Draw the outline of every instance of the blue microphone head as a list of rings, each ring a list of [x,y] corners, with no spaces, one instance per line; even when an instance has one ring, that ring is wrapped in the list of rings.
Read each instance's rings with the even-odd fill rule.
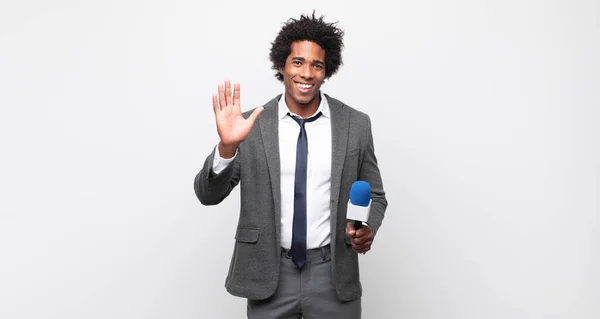
[[[366,207],[370,204],[371,191],[369,183],[362,181],[355,181],[352,185],[350,192],[350,200],[351,204],[358,206]]]

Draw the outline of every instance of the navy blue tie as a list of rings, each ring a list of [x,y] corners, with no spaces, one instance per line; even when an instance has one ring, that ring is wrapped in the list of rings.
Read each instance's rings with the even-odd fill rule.
[[[322,113],[320,112],[312,117],[307,119],[303,119],[292,115],[288,113],[300,126],[300,131],[297,143],[294,194],[294,210],[292,236],[291,250],[292,260],[300,270],[306,262],[307,235],[306,200],[307,170],[307,165],[308,147],[307,136],[304,123],[311,122],[319,118]]]

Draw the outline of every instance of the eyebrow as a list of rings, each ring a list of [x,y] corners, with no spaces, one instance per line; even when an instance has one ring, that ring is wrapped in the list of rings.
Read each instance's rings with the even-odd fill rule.
[[[304,62],[306,61],[306,59],[302,57],[293,57],[292,60],[298,60]],[[314,60],[313,63],[315,64],[319,64],[323,65],[326,64],[322,61],[318,60]]]

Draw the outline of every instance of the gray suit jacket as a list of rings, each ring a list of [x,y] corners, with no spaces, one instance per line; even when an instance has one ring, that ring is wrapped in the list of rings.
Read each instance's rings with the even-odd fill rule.
[[[233,254],[225,286],[232,295],[254,299],[266,299],[274,293],[278,283],[280,259],[280,225],[281,207],[280,184],[280,160],[278,136],[278,96],[264,105],[265,109],[258,119],[248,137],[240,146],[235,160],[223,171],[217,175],[212,172],[214,151],[207,158],[202,169],[195,177],[194,185],[195,193],[203,205],[215,205],[225,199],[236,185],[241,182],[241,204]],[[339,300],[346,301],[357,299],[363,294],[359,278],[358,254],[352,250],[345,229],[347,223],[346,214],[351,186],[356,180],[364,180],[370,184],[372,193],[371,211],[368,223],[375,234],[382,222],[387,204],[374,150],[370,119],[367,115],[354,109],[335,99],[325,95],[330,106],[332,139],[331,196],[331,234],[332,272]],[[247,118],[252,111],[243,114]]]

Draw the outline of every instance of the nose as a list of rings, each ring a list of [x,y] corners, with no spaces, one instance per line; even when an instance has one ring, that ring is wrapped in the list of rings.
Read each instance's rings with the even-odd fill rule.
[[[303,66],[300,74],[302,78],[311,79],[313,75],[312,71],[313,71],[312,67],[307,63],[303,65]]]

